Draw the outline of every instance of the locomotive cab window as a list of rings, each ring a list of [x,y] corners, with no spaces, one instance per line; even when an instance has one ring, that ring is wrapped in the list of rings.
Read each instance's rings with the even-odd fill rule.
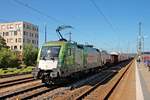
[[[61,46],[46,46],[42,47],[40,58],[42,60],[49,60],[53,58],[54,60],[54,58],[58,58],[59,56],[59,54]]]

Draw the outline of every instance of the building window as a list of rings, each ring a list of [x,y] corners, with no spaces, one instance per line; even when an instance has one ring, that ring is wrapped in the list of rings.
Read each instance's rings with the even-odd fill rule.
[[[23,31],[23,35],[26,35],[26,33],[27,32]]]
[[[22,47],[20,44],[20,49],[21,51]]]
[[[36,31],[38,32],[38,27],[36,27]]]
[[[14,50],[17,50],[17,46],[14,46]]]
[[[4,31],[3,33],[3,37],[5,35]]]
[[[14,31],[14,36],[18,35],[17,34],[17,31]]]
[[[23,42],[25,42],[25,39],[23,39]]]
[[[31,29],[31,26],[29,25],[27,25],[27,29]]]
[[[9,32],[4,33],[7,35],[5,36],[9,36]]]
[[[33,45],[34,44],[34,40],[32,40]]]
[[[30,33],[30,38],[32,34],[33,33]]]
[[[27,25],[23,24],[23,28],[26,28],[26,26]]]
[[[15,39],[16,44],[17,43],[17,39]]]
[[[26,36],[28,36],[28,32],[26,32]]]

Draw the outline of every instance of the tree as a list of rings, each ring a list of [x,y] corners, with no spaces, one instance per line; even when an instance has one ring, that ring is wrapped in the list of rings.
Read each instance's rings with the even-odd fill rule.
[[[0,53],[0,67],[3,68],[14,67],[18,67],[19,66],[18,59],[14,53],[10,50],[6,48],[1,48]]]
[[[0,50],[3,48],[8,48],[8,45],[7,47],[5,39],[1,36],[0,37]]]
[[[26,44],[25,46],[24,44],[23,53],[23,60],[26,65],[32,65],[36,64],[36,61],[38,53],[38,49],[32,46],[34,45],[30,44]]]

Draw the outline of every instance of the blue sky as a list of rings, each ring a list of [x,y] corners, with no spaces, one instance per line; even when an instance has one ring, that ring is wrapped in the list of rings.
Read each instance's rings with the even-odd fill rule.
[[[41,11],[52,17],[56,18],[59,22],[54,21],[30,9],[18,4],[18,3],[14,2],[14,0],[1,0],[0,5],[0,22],[21,20],[33,23],[39,26],[40,30],[40,47],[43,43],[44,41],[44,26],[46,22],[47,26],[48,40],[57,40],[58,38],[57,34],[56,34],[55,30],[58,26],[63,24],[70,25],[74,27],[74,29],[70,30],[66,31],[68,32],[70,31],[74,34],[72,36],[73,40],[82,43],[89,42],[87,43],[92,44],[96,47],[108,50],[108,51],[117,50],[127,52],[128,47],[131,53],[136,51],[136,42],[138,31],[138,24],[140,20],[142,23],[142,31],[146,38],[145,39],[145,49],[146,51],[150,50],[150,45],[149,47],[150,39],[150,32],[150,20],[149,22],[150,14],[150,5],[149,7],[150,1],[148,0],[94,0],[95,2],[113,26],[114,30],[111,28],[102,15],[100,15],[94,6],[90,1],[91,0],[19,0]],[[67,38],[68,38],[68,35],[63,35]]]

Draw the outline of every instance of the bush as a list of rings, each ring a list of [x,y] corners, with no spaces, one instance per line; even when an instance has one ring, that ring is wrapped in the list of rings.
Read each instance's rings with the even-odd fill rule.
[[[30,44],[27,44],[24,46],[23,53],[23,58],[24,56],[23,60],[24,62],[27,66],[31,65],[35,65],[36,63],[38,53],[38,49],[32,46],[34,45]]]
[[[2,48],[0,51],[0,67],[2,68],[15,67],[19,66],[18,59],[16,55],[10,50],[5,48]]]
[[[0,50],[3,48],[8,48],[8,45],[7,47],[5,39],[1,36],[0,37]]]

